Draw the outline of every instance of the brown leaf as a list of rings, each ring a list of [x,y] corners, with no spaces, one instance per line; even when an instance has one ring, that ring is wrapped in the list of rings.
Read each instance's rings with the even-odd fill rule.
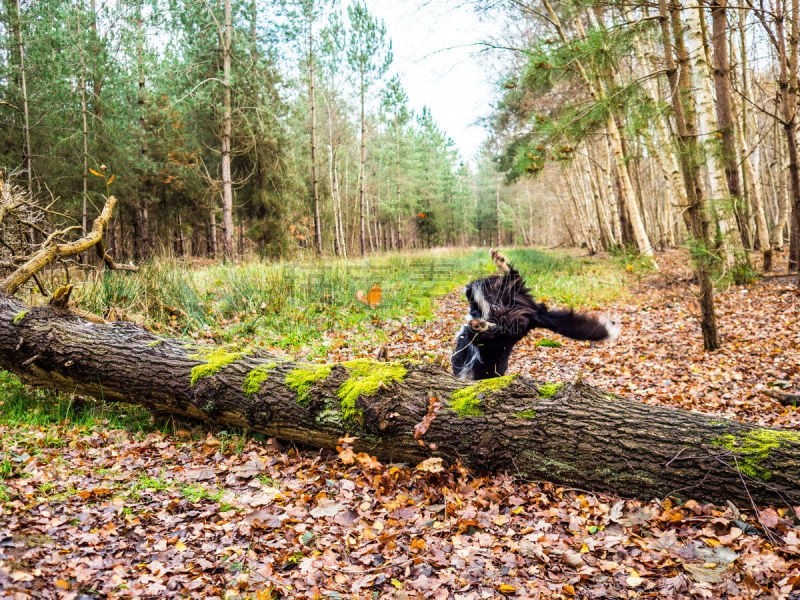
[[[436,396],[431,396],[429,399],[427,412],[422,421],[414,426],[414,437],[418,439],[422,438],[431,426],[442,405]]]

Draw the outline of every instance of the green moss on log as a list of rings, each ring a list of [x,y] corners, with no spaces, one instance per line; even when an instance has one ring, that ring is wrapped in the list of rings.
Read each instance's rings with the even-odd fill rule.
[[[356,408],[356,402],[360,397],[374,394],[382,387],[386,387],[392,383],[402,381],[408,372],[406,366],[400,362],[383,362],[370,359],[357,359],[342,363],[349,372],[349,378],[339,387],[338,394],[341,401],[342,416],[346,420],[352,420],[361,414]]]
[[[195,358],[207,361],[192,368],[190,384],[193,386],[202,378],[213,375],[223,367],[232,363],[243,356],[244,352],[232,352],[223,348],[219,348],[203,354],[192,355],[191,358]]]
[[[554,396],[564,387],[564,383],[544,383],[537,387],[537,392],[540,397],[545,399],[550,398]]]
[[[13,323],[16,324],[20,323],[29,313],[29,310],[23,310],[19,312],[13,317]]]
[[[276,362],[269,362],[252,369],[244,378],[242,387],[245,394],[249,397],[251,397],[259,392],[264,381],[268,379],[269,375],[273,371],[277,364]]]
[[[286,385],[294,389],[297,394],[297,401],[301,404],[307,403],[313,385],[317,382],[326,379],[330,374],[334,366],[333,364],[310,364],[304,367],[294,369],[287,374],[284,381]]]
[[[772,475],[770,471],[764,467],[765,460],[769,458],[772,451],[787,443],[800,443],[800,433],[763,428],[759,428],[736,434],[728,434],[722,435],[713,440],[713,444],[726,449],[733,453],[737,459],[735,465],[742,474],[764,481],[768,481]]]
[[[449,407],[462,417],[475,417],[484,415],[484,410],[482,405],[485,398],[492,393],[506,388],[518,376],[514,375],[503,376],[482,380],[472,385],[457,390],[452,393],[449,402]]]
[[[520,419],[532,419],[536,417],[536,410],[531,408],[532,409],[527,409],[513,414],[514,417]]]

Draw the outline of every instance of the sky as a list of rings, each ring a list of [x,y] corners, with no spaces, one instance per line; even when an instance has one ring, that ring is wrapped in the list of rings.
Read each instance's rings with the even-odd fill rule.
[[[366,0],[367,7],[374,16],[383,19],[393,45],[394,61],[389,73],[398,73],[408,96],[411,107],[418,111],[425,105],[430,109],[434,120],[445,133],[454,140],[463,159],[470,160],[474,158],[487,135],[486,130],[476,121],[490,115],[492,107],[499,95],[498,86],[491,79],[497,75],[490,72],[481,44],[492,37],[497,26],[489,22],[482,22],[468,3],[455,0]]]

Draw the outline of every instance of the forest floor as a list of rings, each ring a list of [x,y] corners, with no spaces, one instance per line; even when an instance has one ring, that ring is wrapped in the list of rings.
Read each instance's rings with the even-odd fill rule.
[[[57,427],[0,425],[0,598],[203,598],[255,599],[294,598],[476,599],[481,598],[800,598],[800,507],[717,506],[684,499],[624,499],[501,475],[477,477],[457,466],[433,473],[426,466],[384,465],[364,455],[348,466],[335,453],[304,450],[269,440],[221,431],[210,433],[187,426],[141,434],[108,426],[79,427],[67,421]],[[635,399],[791,429],[800,428],[800,413],[763,393],[771,389],[800,394],[800,298],[793,278],[773,274],[748,287],[730,287],[716,297],[723,348],[715,353],[703,353],[690,272],[684,253],[659,256],[660,272],[641,276],[629,295],[603,310],[618,315],[624,329],[615,345],[594,345],[563,339],[560,347],[536,346],[543,333],[535,332],[514,353],[510,370],[540,381],[581,380]],[[440,299],[436,319],[420,326],[401,319],[375,325],[386,330],[390,356],[440,354],[445,360],[466,308],[459,290]],[[375,354],[376,350],[344,332],[330,360]]]

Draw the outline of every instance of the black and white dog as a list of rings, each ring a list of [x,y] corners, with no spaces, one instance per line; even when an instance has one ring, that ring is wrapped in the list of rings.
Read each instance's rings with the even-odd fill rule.
[[[509,358],[515,344],[534,328],[545,328],[573,339],[596,341],[615,340],[621,327],[614,321],[568,310],[548,310],[544,304],[536,302],[531,296],[521,276],[497,250],[491,250],[491,256],[500,272],[493,276],[471,282],[465,287],[465,294],[469,302],[468,323],[463,326],[456,337],[456,346],[451,358],[453,373],[461,379],[474,380],[486,379],[502,375],[507,371]]]

